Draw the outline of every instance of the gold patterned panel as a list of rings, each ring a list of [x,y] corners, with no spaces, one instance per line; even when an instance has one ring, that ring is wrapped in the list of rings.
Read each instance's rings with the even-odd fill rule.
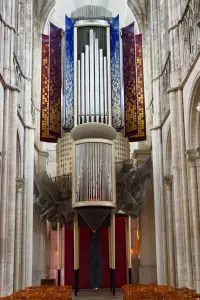
[[[142,141],[146,140],[146,125],[145,110],[144,89],[144,82],[143,67],[143,63],[142,42],[142,34],[140,34],[135,36],[136,52],[136,64],[137,84],[137,90],[138,110],[138,134],[135,134],[129,138],[130,143],[131,142],[135,142]]]
[[[40,131],[40,140],[44,142],[57,142],[57,138],[56,137],[49,134],[49,108],[48,110],[49,104],[49,95],[48,91],[49,87],[49,37],[46,35],[42,35],[42,62],[41,83],[41,110]]]

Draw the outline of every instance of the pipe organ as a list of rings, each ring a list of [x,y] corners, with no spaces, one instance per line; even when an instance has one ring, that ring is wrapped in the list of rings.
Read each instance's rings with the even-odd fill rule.
[[[65,124],[73,142],[72,151],[72,207],[77,213],[74,219],[74,250],[75,294],[76,296],[79,288],[79,245],[78,241],[79,237],[79,226],[84,221],[94,234],[101,226],[110,226],[110,287],[115,295],[115,237],[116,181],[116,169],[115,148],[117,148],[117,160],[121,156],[128,143],[120,142],[119,135],[125,136],[121,131],[123,127],[122,121],[121,86],[120,41],[119,16],[113,19],[110,12],[103,8],[89,5],[81,8],[72,13],[71,18],[66,17],[66,29],[65,86]],[[61,158],[64,154],[60,144],[60,148]],[[129,159],[129,151],[126,151],[128,154],[125,159]],[[116,147],[116,142],[119,147]]]
[[[112,105],[107,105],[111,100],[108,93],[108,85],[110,85],[108,73],[110,72],[108,67],[107,46],[107,29],[108,24],[105,20],[103,23],[103,27],[101,26],[102,22],[96,23],[96,26],[86,26],[87,24],[82,21],[75,24],[77,31],[77,41],[75,41],[75,46],[77,46],[77,57],[74,58],[77,71],[75,74],[75,82],[77,82],[77,91],[75,91],[77,98],[77,116],[74,117],[77,119],[77,125],[93,122],[108,124],[112,123],[109,117],[108,108]]]
[[[75,166],[76,188],[76,195],[75,197],[76,203],[82,201],[104,201],[113,202],[112,188],[113,182],[113,178],[112,174],[114,170],[113,170],[112,166],[113,154],[113,149],[112,145],[109,140],[107,143],[92,140],[92,142],[76,143],[75,148],[75,153],[76,159]]]
[[[124,198],[132,199],[136,208],[136,199],[130,193],[127,187],[131,187],[129,175],[127,180],[130,184],[118,182],[117,197],[118,201],[116,206],[116,161],[129,160],[129,141],[142,141],[146,137],[145,126],[145,114],[143,80],[142,47],[142,36],[138,35],[136,40],[134,33],[134,22],[122,30],[123,48],[121,44],[119,15],[113,19],[111,13],[104,7],[89,5],[78,9],[71,14],[71,18],[65,16],[65,54],[63,71],[64,107],[64,122],[62,135],[60,139],[61,125],[61,97],[60,93],[61,75],[61,49],[62,29],[50,23],[50,36],[43,35],[42,46],[42,67],[41,128],[42,132],[41,141],[52,142],[57,142],[57,176],[69,174],[72,179],[72,189],[68,188],[62,194],[58,193],[57,197],[62,199],[62,206],[61,210],[55,204],[53,209],[58,210],[58,216],[62,212],[63,219],[56,215],[59,232],[61,220],[69,224],[73,217],[74,239],[75,296],[79,289],[79,226],[89,226],[91,235],[104,226],[110,227],[109,242],[110,260],[109,264],[110,272],[110,287],[115,295],[115,218],[130,213],[130,205],[124,205]],[[131,220],[128,216],[127,225],[127,253],[129,273],[129,282],[131,282],[131,261],[130,252]],[[122,116],[123,107],[121,94],[122,90],[122,58],[123,56],[124,79],[125,125]],[[58,76],[58,85],[54,80]],[[58,273],[60,278],[60,263]],[[122,174],[123,181],[126,176]]]

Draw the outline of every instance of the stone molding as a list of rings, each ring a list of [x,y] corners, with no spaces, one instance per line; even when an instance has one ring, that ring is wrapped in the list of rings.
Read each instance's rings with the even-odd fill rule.
[[[2,22],[3,23],[5,27],[7,27],[11,30],[15,32],[13,33],[16,33],[16,29],[12,26],[7,23],[6,22],[3,18],[2,14],[0,14],[0,22]]]
[[[186,156],[188,163],[189,168],[194,167],[196,167],[196,158],[197,160],[196,151],[193,149],[189,150],[186,151]]]
[[[197,147],[196,150],[196,154],[198,161],[200,158],[200,147]]]
[[[151,151],[148,149],[137,149],[135,150],[134,151],[132,157],[134,160],[134,164],[137,166],[141,166],[144,162],[148,160],[148,159],[151,155]]]
[[[171,190],[172,188],[173,176],[166,176],[165,175],[164,180],[166,187],[166,189]]]
[[[17,91],[19,94],[20,90],[17,86],[13,86],[9,84],[6,83],[4,79],[2,74],[0,72],[0,81],[3,86],[4,89],[8,89],[12,91]]]
[[[16,191],[19,192],[17,191],[22,191],[23,186],[24,184],[24,180],[22,179],[16,179]]]

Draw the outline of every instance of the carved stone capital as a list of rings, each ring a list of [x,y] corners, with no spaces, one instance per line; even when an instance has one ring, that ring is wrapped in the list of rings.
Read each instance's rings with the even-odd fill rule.
[[[22,179],[16,179],[16,191],[22,191],[23,186],[24,182],[24,180]]]
[[[193,148],[192,150],[187,150],[186,152],[186,156],[188,163],[189,168],[194,167],[196,167],[196,161],[197,157],[196,152]]]
[[[172,183],[173,177],[171,176],[166,176],[165,175],[164,180],[166,186],[166,190],[167,189],[171,190],[172,188]]]
[[[196,156],[199,161],[200,158],[200,147],[197,147],[196,150]]]

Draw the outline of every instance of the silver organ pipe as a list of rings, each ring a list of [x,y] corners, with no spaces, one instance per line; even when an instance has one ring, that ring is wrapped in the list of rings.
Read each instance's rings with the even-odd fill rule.
[[[94,142],[87,142],[87,143],[76,144],[76,202],[85,201],[107,201],[112,202],[112,145],[104,143]]]
[[[77,77],[78,81],[77,79],[78,91],[77,95],[78,97],[78,111],[77,109],[78,115],[78,119],[77,117],[78,121],[77,119],[78,123],[78,125],[82,123],[80,122],[81,114],[81,63],[79,59],[77,62]]]
[[[90,90],[89,73],[89,47],[87,44],[85,47],[85,96],[86,112],[86,123],[90,122],[89,121],[90,109]]]
[[[95,76],[94,71],[94,31],[92,30],[90,30],[90,46],[89,44],[90,61],[89,66],[90,64],[90,81],[89,79],[90,85],[90,119],[93,123],[94,121],[95,112],[94,107],[94,74]]]
[[[99,56],[100,72],[100,115],[101,123],[104,123],[104,89],[103,91],[104,86],[103,73],[103,51],[101,48],[99,51]]]
[[[108,58],[104,57],[104,95],[105,111],[105,122],[107,125],[108,121],[108,97],[107,82],[107,59]]]
[[[96,121],[99,122],[99,116],[100,112],[99,107],[100,107],[99,98],[100,100],[99,95],[99,43],[98,39],[95,39],[95,105]]]
[[[84,37],[84,41],[90,44],[84,46],[84,53],[80,53],[80,73],[79,70],[79,61],[77,61],[77,87],[78,91],[77,96],[77,114],[78,112],[77,118],[78,124],[91,122],[110,123],[109,119],[110,117],[110,100],[109,93],[110,89],[109,72],[109,60],[107,56],[103,55],[104,51],[108,52],[108,46],[107,50],[103,49],[99,49],[100,44],[102,45],[102,40],[95,38],[95,30],[90,29]]]
[[[84,53],[81,53],[81,88],[80,86],[81,90],[81,113],[82,123],[85,123],[85,85],[84,80],[85,82],[85,57]]]

